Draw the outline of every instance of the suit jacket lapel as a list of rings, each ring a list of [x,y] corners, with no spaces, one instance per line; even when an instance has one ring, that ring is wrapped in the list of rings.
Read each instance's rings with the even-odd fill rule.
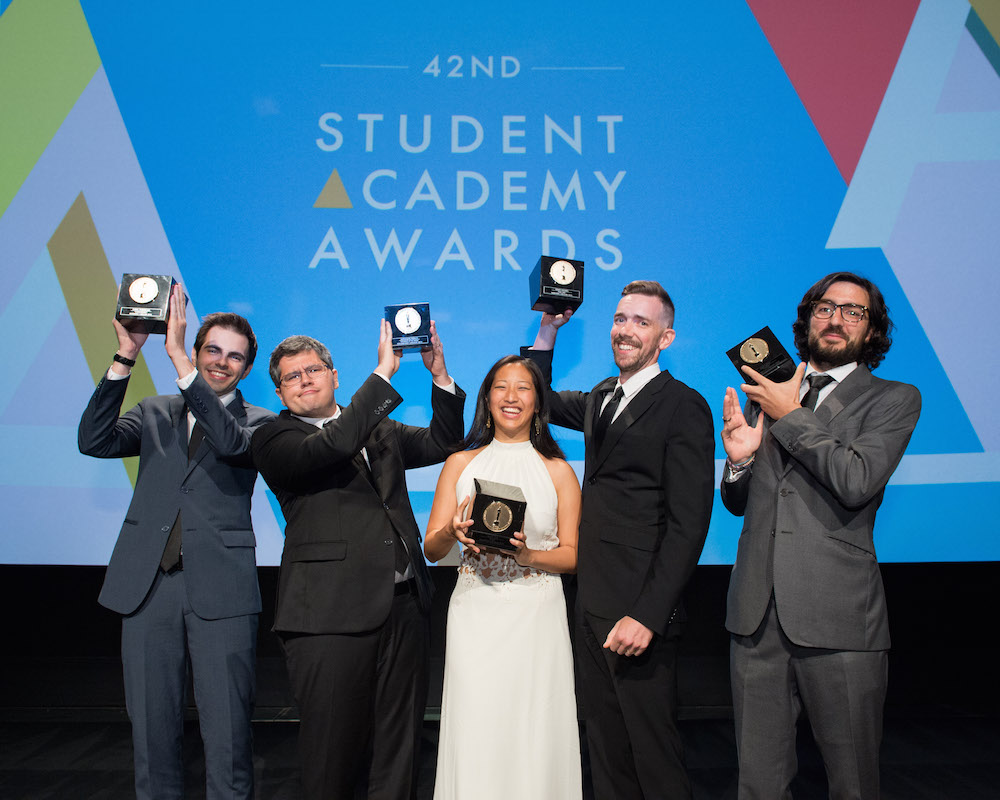
[[[225,408],[242,426],[246,419],[246,411],[241,393],[237,390],[234,398]],[[193,458],[189,458],[187,470],[188,473],[207,456],[211,449],[210,445],[203,439],[198,447]],[[183,443],[184,454],[186,458],[189,438],[187,434],[187,414],[184,413],[184,426],[180,437]]]
[[[187,446],[188,442],[187,431],[187,406],[183,396],[178,395],[169,399],[168,409],[170,424],[174,432],[175,445],[176,453],[183,463],[187,463]]]
[[[859,397],[870,389],[872,385],[872,376],[866,365],[860,365],[843,380],[833,390],[814,411],[817,421],[824,425],[829,425],[839,414]],[[780,456],[781,469],[780,474],[786,473],[791,469],[794,460],[783,447],[777,446]]]
[[[618,417],[609,427],[599,450],[593,454],[593,459],[590,472],[596,470],[608,457],[625,431],[640,418],[649,408],[655,400],[657,395],[672,378],[668,371],[663,370],[636,394],[621,411]],[[601,383],[599,387],[604,387],[610,382],[612,388],[616,379],[609,379]]]
[[[860,365],[838,385],[816,410],[817,419],[826,424],[830,422],[840,413],[860,396],[869,390],[872,385],[872,375],[866,366]]]
[[[383,493],[385,459],[381,457],[383,448],[377,437],[378,427],[365,443],[364,448],[368,455],[368,464],[365,463],[364,455],[359,451],[355,458],[355,464],[358,470],[370,481],[378,495],[383,501],[387,500]]]
[[[613,377],[606,379],[596,386],[590,393],[588,398],[588,402],[591,406],[589,413],[585,417],[585,424],[584,431],[585,441],[590,442],[595,427],[600,414],[601,408],[605,396],[612,391],[618,379]]]

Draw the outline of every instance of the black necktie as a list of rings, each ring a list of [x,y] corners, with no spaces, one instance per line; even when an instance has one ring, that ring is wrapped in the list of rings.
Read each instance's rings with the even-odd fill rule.
[[[593,436],[595,446],[595,450],[600,448],[605,436],[623,397],[623,390],[619,384],[615,390],[610,400],[603,410],[595,426]]]
[[[170,572],[181,563],[182,528],[181,515],[179,511],[169,534],[167,542],[162,555],[160,565],[164,572]],[[196,421],[192,429],[188,444],[188,460],[192,460],[201,442],[204,438],[204,430]]]
[[[808,376],[809,388],[801,402],[801,406],[811,410],[815,410],[821,390],[826,386],[835,380],[829,375],[818,373]]]

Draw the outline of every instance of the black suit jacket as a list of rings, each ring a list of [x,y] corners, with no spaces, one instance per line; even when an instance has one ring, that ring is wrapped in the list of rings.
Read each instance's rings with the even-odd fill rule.
[[[662,636],[680,603],[681,594],[701,554],[707,534],[714,496],[714,430],[709,406],[699,394],[663,371],[633,397],[609,429],[600,450],[595,449],[591,432],[605,394],[613,389],[616,378],[608,378],[588,393],[566,391],[549,393],[552,423],[584,432],[586,449],[578,564],[578,598],[586,612],[609,621],[629,615]],[[548,381],[551,377],[551,351],[521,350],[540,365]],[[683,622],[682,612],[673,619]]]
[[[405,469],[443,462],[463,437],[464,392],[456,387],[456,394],[432,387],[432,418],[429,428],[404,425],[387,417],[402,399],[387,381],[374,374],[365,380],[339,418],[321,429],[293,417],[287,410],[254,434],[252,448],[255,463],[280,502],[286,522],[274,629],[279,632],[321,634],[367,632],[380,626],[389,615],[394,591],[394,535],[401,536],[409,552],[422,608],[429,609],[432,588],[405,482]],[[365,464],[361,449],[366,448],[371,464],[371,472]]]
[[[119,417],[129,379],[100,381],[81,419],[78,434],[79,449],[84,454],[104,458],[140,457],[139,470],[133,497],[109,563],[99,600],[102,605],[127,616],[138,608],[152,585],[171,528],[179,511],[182,516],[185,583],[190,604],[199,617],[214,619],[256,613],[261,609],[255,561],[255,539],[251,524],[251,495],[257,475],[247,454],[253,429],[274,416],[272,412],[245,403],[239,392],[225,409],[200,374],[180,395],[148,397]],[[193,459],[188,459],[188,406],[206,434]]]

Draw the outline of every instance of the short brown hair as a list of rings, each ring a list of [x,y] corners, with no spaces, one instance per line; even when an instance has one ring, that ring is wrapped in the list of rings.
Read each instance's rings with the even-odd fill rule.
[[[623,289],[621,295],[623,297],[632,294],[640,294],[655,297],[659,299],[663,305],[668,328],[672,327],[674,319],[675,307],[669,295],[659,282],[650,280],[636,280],[627,284]]]
[[[246,368],[250,367],[254,362],[257,351],[257,341],[254,333],[248,321],[240,315],[230,312],[217,312],[208,315],[204,318],[195,338],[194,345],[195,352],[199,353],[211,328],[219,327],[231,330],[246,337],[248,341],[248,347]]]
[[[272,352],[269,361],[269,374],[276,387],[280,386],[281,375],[278,364],[282,358],[310,351],[315,352],[317,356],[325,366],[332,370],[333,366],[332,357],[327,347],[317,340],[311,337],[303,335],[293,335],[280,342]]]

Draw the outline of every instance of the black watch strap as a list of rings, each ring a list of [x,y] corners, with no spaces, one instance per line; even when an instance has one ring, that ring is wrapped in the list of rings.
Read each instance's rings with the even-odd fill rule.
[[[123,356],[117,353],[113,357],[113,361],[120,363],[130,368],[135,366],[136,362],[134,359],[130,359]]]

